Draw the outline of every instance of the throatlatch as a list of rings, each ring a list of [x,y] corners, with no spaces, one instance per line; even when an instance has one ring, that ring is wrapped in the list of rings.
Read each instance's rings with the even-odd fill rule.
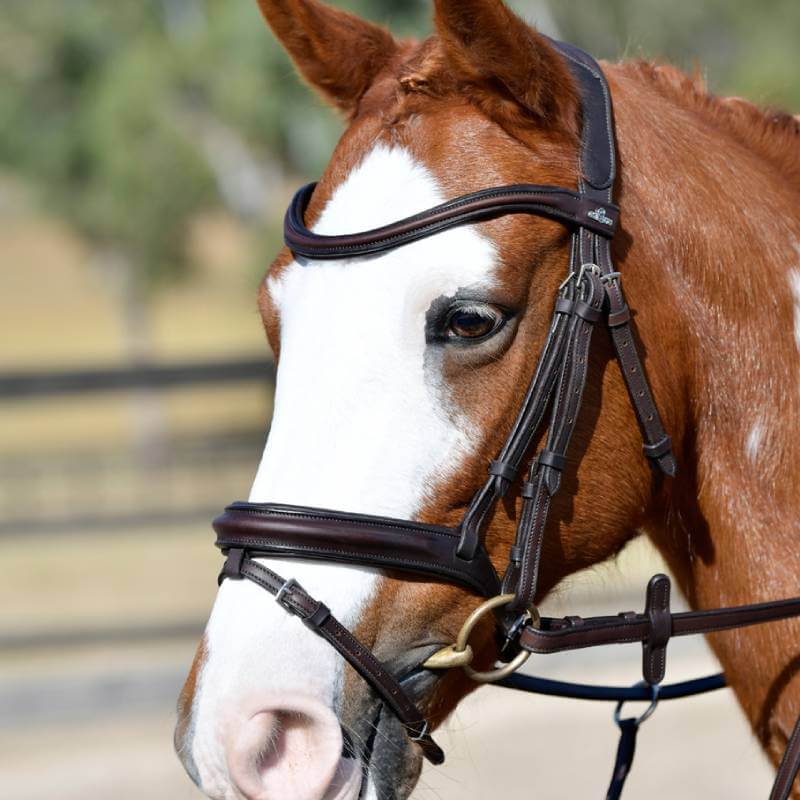
[[[568,273],[558,292],[546,341],[512,430],[457,529],[402,520],[285,505],[234,503],[214,522],[218,545],[227,556],[220,579],[248,579],[270,592],[287,612],[295,615],[339,651],[397,717],[428,760],[440,764],[445,756],[430,736],[428,722],[395,677],[331,615],[326,605],[310,597],[293,579],[286,580],[256,561],[257,557],[307,559],[365,565],[459,586],[488,599],[467,619],[457,642],[433,655],[420,667],[430,669],[462,667],[476,680],[497,681],[510,688],[598,700],[650,699],[652,709],[640,718],[616,718],[621,734],[608,800],[618,798],[633,760],[637,730],[658,702],[723,687],[722,675],[663,687],[668,642],[671,637],[732,629],[800,615],[800,598],[737,607],[673,614],[670,610],[670,582],[665,575],[654,576],[648,585],[644,612],[605,617],[541,618],[535,608],[540,562],[551,502],[559,490],[586,383],[593,329],[602,322],[608,329],[644,441],[643,450],[658,476],[675,476],[676,464],[638,353],[620,277],[612,262],[611,241],[619,225],[619,211],[612,196],[616,167],[612,104],[606,81],[596,60],[569,44],[552,43],[568,64],[580,90],[582,109],[579,186],[575,189],[524,184],[492,188],[459,197],[408,218],[374,230],[347,235],[321,236],[306,228],[305,215],[315,184],[298,190],[285,216],[285,242],[295,254],[313,260],[347,259],[375,255],[457,226],[511,214],[532,214],[558,220],[572,231]],[[643,685],[631,688],[583,686],[512,674],[529,655],[639,641],[643,648]],[[526,469],[518,527],[502,579],[498,576],[482,542],[488,517],[496,504]],[[500,655],[507,664],[483,673],[472,669],[469,633],[483,613],[494,613],[505,644]],[[770,800],[786,800],[800,765],[800,720],[780,766]],[[532,459],[530,450],[549,411],[545,446]]]

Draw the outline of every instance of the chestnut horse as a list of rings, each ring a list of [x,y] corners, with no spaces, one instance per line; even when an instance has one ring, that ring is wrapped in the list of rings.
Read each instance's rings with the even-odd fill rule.
[[[639,432],[609,343],[598,335],[592,352],[584,410],[546,536],[538,594],[542,597],[570,573],[612,557],[632,538],[644,532],[662,553],[692,608],[741,604],[797,595],[800,524],[800,145],[796,119],[714,96],[674,68],[635,62],[603,65],[614,99],[620,168],[614,193],[624,213],[613,256],[624,280],[651,385],[678,461],[677,478],[657,481],[642,455]],[[508,216],[450,230],[368,259],[300,263],[286,249],[279,254],[260,290],[259,307],[278,366],[274,420],[250,498],[456,525],[508,433],[540,352],[569,251],[569,235],[559,223],[539,217]],[[496,0],[436,0],[436,35],[421,42],[397,41],[385,30],[312,0],[259,0],[263,14],[307,81],[340,109],[349,123],[310,204],[307,222],[317,233],[334,234],[374,228],[483,187],[514,183],[576,186],[580,107],[576,82],[551,44]],[[179,704],[176,745],[187,771],[209,797],[292,800],[406,798],[418,778],[422,757],[391,716],[373,726],[375,699],[338,654],[249,581],[223,583]],[[369,568],[295,562],[291,572],[397,674],[451,640],[478,599],[457,587],[401,580]],[[708,636],[756,736],[775,762],[783,751],[800,707],[800,627],[795,620]],[[414,689],[432,724],[439,724],[474,685],[453,670],[428,674]],[[501,568],[513,539],[519,489],[496,510],[485,538],[490,557]],[[487,627],[477,641],[484,664],[493,661],[494,642]],[[368,739],[375,742],[367,771],[357,756]]]

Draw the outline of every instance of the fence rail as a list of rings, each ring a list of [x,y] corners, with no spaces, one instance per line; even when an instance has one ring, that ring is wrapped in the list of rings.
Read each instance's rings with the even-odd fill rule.
[[[262,357],[249,357],[230,360],[199,363],[147,364],[120,367],[78,370],[22,371],[0,373],[0,399],[34,398],[59,395],[114,391],[127,391],[139,389],[157,389],[208,384],[222,384],[239,382],[274,381],[274,365],[270,360]]]
[[[123,531],[137,525],[143,529],[210,518],[228,498],[241,494],[252,479],[263,443],[275,370],[269,358],[246,356],[224,361],[145,364],[108,368],[44,371],[20,371],[0,373],[0,403],[48,401],[40,410],[48,414],[60,401],[99,395],[108,396],[110,406],[146,391],[149,404],[155,402],[158,416],[170,390],[240,385],[260,397],[263,389],[264,417],[243,419],[232,403],[229,425],[208,430],[196,422],[193,431],[169,426],[166,415],[153,440],[136,439],[136,414],[130,415],[130,438],[110,443],[101,436],[87,438],[80,447],[69,451],[47,450],[4,454],[0,459],[0,539],[21,534],[40,535]]]

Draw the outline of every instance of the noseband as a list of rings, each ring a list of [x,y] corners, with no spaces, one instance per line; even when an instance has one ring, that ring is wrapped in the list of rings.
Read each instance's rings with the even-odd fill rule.
[[[422,666],[433,670],[462,665],[475,680],[505,679],[506,684],[525,689],[523,676],[507,677],[528,655],[635,641],[642,642],[645,695],[656,701],[665,672],[667,642],[673,637],[741,627],[800,615],[800,598],[745,606],[672,614],[669,607],[670,583],[666,575],[653,576],[647,588],[645,613],[589,618],[540,618],[534,607],[543,542],[551,501],[559,490],[584,391],[593,329],[601,321],[607,326],[644,441],[643,450],[657,476],[674,476],[677,466],[641,363],[631,328],[631,316],[611,254],[611,241],[618,227],[619,210],[611,197],[616,174],[613,114],[607,83],[596,60],[571,45],[554,42],[579,85],[583,109],[578,189],[525,184],[496,187],[465,195],[384,227],[350,235],[322,236],[308,230],[303,219],[316,184],[300,188],[288,208],[284,230],[285,242],[295,255],[314,260],[364,257],[381,253],[458,226],[512,214],[538,215],[559,221],[572,232],[568,272],[558,293],[547,338],[513,428],[457,528],[373,516],[277,504],[233,503],[214,521],[218,547],[228,556],[219,579],[248,579],[275,595],[277,602],[331,644],[371,686],[432,763],[441,763],[445,756],[430,736],[426,718],[383,664],[293,579],[287,580],[255,561],[256,557],[295,558],[363,565],[455,585],[488,599],[471,617],[456,644],[433,655]],[[522,506],[515,538],[503,576],[497,574],[482,541],[488,518],[496,504],[527,467],[521,490]],[[496,617],[504,666],[484,674],[471,669],[468,634],[482,613],[492,610]],[[800,764],[800,722],[781,765],[771,800],[786,799]],[[641,719],[623,729],[618,760],[630,751],[611,797],[618,797],[633,754],[632,739]],[[529,451],[549,411],[546,444],[531,461]],[[724,684],[715,675],[705,688]],[[622,700],[640,695],[619,693],[612,698]]]

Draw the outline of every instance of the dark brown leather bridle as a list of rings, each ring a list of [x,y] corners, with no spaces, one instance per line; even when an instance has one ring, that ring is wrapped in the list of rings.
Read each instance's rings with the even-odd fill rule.
[[[724,685],[722,675],[662,688],[669,638],[742,627],[800,615],[800,598],[679,614],[670,612],[670,581],[665,575],[655,575],[648,585],[644,613],[590,618],[541,618],[534,606],[542,547],[551,500],[558,491],[585,386],[591,337],[596,324],[606,322],[655,475],[674,476],[677,467],[636,347],[619,274],[613,267],[610,244],[618,225],[619,210],[612,200],[616,163],[611,97],[597,61],[571,45],[554,42],[579,84],[582,101],[581,176],[577,190],[525,184],[491,188],[460,197],[384,227],[352,235],[320,236],[306,228],[303,217],[315,187],[313,183],[297,191],[285,217],[285,242],[295,255],[317,260],[371,256],[457,226],[510,214],[538,214],[561,222],[572,231],[568,274],[558,293],[548,336],[512,431],[457,528],[320,509],[272,504],[233,503],[214,521],[218,547],[228,556],[219,579],[248,579],[273,594],[280,605],[336,648],[394,713],[431,763],[441,763],[445,756],[429,734],[427,721],[395,677],[317,600],[292,579],[286,580],[258,562],[255,557],[300,558],[364,565],[457,585],[489,600],[471,617],[463,640],[423,663],[422,669],[463,665],[477,680],[503,677],[503,685],[536,691],[619,701],[684,696]],[[634,641],[643,643],[643,687],[629,690],[549,682],[508,674],[530,653],[546,653]],[[489,512],[519,476],[548,409],[547,442],[530,464],[522,487],[522,507],[515,540],[504,575],[498,576],[482,542]],[[490,608],[495,611],[502,644],[499,658],[508,666],[485,674],[470,669],[467,635],[479,615]],[[632,760],[639,720],[619,720],[622,736],[608,798],[619,797]],[[786,800],[800,765],[800,719],[780,766],[769,800]]]

